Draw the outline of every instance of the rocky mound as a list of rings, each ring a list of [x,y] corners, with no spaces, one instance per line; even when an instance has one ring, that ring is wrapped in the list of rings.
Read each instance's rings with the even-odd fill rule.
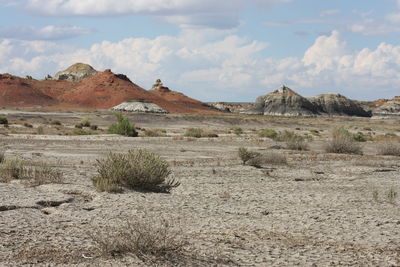
[[[119,111],[133,112],[148,113],[168,113],[168,112],[157,105],[153,103],[142,101],[144,100],[132,100],[120,104],[112,108],[112,110]]]
[[[167,104],[165,100],[150,93],[144,89],[133,83],[124,76],[112,73],[109,69],[101,73],[96,74],[79,82],[77,85],[60,96],[61,101],[72,106],[78,106],[84,108],[104,108],[106,109],[111,108],[119,104],[132,99],[143,99],[155,103],[162,106]]]
[[[373,115],[376,116],[400,116],[400,96],[397,96],[383,104],[379,107],[373,111]]]
[[[266,95],[258,97],[255,102],[254,106],[248,110],[241,113],[252,114],[272,115],[285,116],[315,116],[319,114],[318,109],[307,99],[303,97],[286,86],[282,86],[282,87],[275,91]]]
[[[329,115],[340,116],[344,115],[351,116],[367,117],[371,117],[371,113],[367,111],[358,103],[343,96],[339,94],[322,94],[310,99],[309,98],[310,102],[314,104],[320,113],[324,113]]]
[[[66,80],[74,82],[78,82],[82,80],[98,73],[98,71],[96,70],[91,66],[87,64],[80,63],[76,63],[65,70],[56,73],[54,79],[57,80]]]
[[[224,112],[239,113],[247,110],[253,107],[253,103],[237,102],[210,102],[212,103],[207,103],[208,105],[221,111]]]
[[[173,91],[163,85],[160,79],[158,79],[149,92],[156,96],[157,96],[169,102],[170,104],[168,111],[176,113],[194,113],[211,114],[215,114],[220,112],[218,110],[204,103],[197,100],[191,98],[179,92]]]
[[[0,106],[9,107],[47,106],[59,103],[53,98],[47,95],[33,85],[36,81],[13,76],[9,74],[0,74]]]

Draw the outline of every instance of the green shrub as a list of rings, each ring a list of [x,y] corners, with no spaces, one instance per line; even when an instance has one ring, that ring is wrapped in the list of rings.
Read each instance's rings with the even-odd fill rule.
[[[189,128],[189,130],[188,128],[184,134],[184,136],[188,137],[201,138],[203,135],[203,130],[199,128]]]
[[[128,151],[128,154],[109,153],[106,158],[98,160],[96,165],[98,174],[94,177],[92,179],[95,186],[99,191],[116,192],[120,192],[124,187],[129,189],[159,192],[168,192],[173,188],[179,186],[179,182],[172,179],[167,180],[171,173],[168,163],[155,154],[143,149],[141,149]]]
[[[247,149],[243,147],[240,147],[238,150],[238,154],[240,158],[242,161],[243,165],[244,165],[250,160],[259,156],[260,156],[260,153],[254,151],[250,151]]]
[[[4,125],[8,125],[8,119],[5,117],[0,117],[0,124]]]
[[[122,113],[115,113],[116,118],[117,122],[113,124],[108,128],[108,132],[113,134],[117,134],[130,137],[137,137],[138,133],[135,128],[134,124],[131,124],[127,118],[123,117]]]
[[[83,126],[81,127],[90,127],[91,125],[90,119],[89,118],[85,118],[81,120],[79,124]]]
[[[258,136],[264,138],[269,138],[273,139],[277,138],[278,134],[275,130],[271,129],[263,129],[259,131],[258,132]]]
[[[382,155],[399,156],[400,158],[400,143],[394,142],[384,142],[380,144],[379,145],[378,150],[378,154]]]
[[[354,140],[354,136],[347,130],[342,127],[340,128],[335,128],[332,132],[332,139],[327,143],[325,147],[325,151],[329,153],[350,154],[362,154],[362,149],[360,145]]]
[[[233,126],[235,127],[230,128],[230,131],[236,135],[239,136],[244,133],[243,129],[242,128],[238,126]]]

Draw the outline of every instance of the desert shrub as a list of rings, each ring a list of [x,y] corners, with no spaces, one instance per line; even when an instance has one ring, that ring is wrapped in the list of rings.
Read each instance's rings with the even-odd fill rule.
[[[363,134],[362,132],[358,132],[358,133],[353,134],[353,139],[358,142],[366,142],[372,140],[372,136],[370,135]]]
[[[309,149],[308,144],[305,137],[295,134],[294,135],[287,139],[286,142],[286,148],[288,149],[295,150],[304,151]]]
[[[102,255],[106,257],[113,257],[125,254],[132,254],[136,256],[140,259],[145,262],[151,261],[152,263],[166,261],[177,261],[181,257],[187,242],[183,241],[179,236],[180,233],[172,230],[171,223],[162,219],[158,221],[150,220],[144,220],[132,219],[128,221],[119,223],[118,226],[108,226],[100,232],[98,230],[90,235]]]
[[[24,180],[25,184],[34,185],[38,185],[52,183],[57,183],[61,181],[62,177],[62,173],[51,167],[44,162],[34,163],[26,162],[16,159],[9,159],[11,160],[6,160],[0,164],[0,181],[7,182],[15,179]]]
[[[134,124],[131,124],[128,119],[123,116],[122,113],[115,113],[116,118],[117,122],[113,124],[108,128],[108,132],[113,134],[117,134],[130,137],[134,137],[138,136],[138,133],[135,128]]]
[[[42,126],[38,126],[36,132],[37,130],[37,134],[41,135],[44,134],[44,127]]]
[[[165,136],[166,131],[161,129],[145,129],[144,132],[144,136],[149,137],[158,137]]]
[[[271,129],[263,129],[258,131],[258,136],[264,138],[268,138],[275,139],[278,135],[278,134],[275,130]]]
[[[98,130],[98,126],[96,125],[92,125],[91,124],[90,129],[94,131]]]
[[[292,131],[284,130],[283,132],[279,132],[275,139],[277,141],[281,142],[285,142],[291,139],[295,136],[298,135]]]
[[[203,135],[203,130],[199,128],[190,128],[185,131],[184,136],[188,137],[201,138]]]
[[[84,128],[83,127],[81,124],[77,124],[76,123],[75,128],[80,129]]]
[[[242,161],[243,165],[244,165],[250,160],[259,156],[260,156],[260,152],[250,151],[249,150],[243,147],[241,147],[238,149],[238,153],[239,157]]]
[[[33,125],[28,123],[24,123],[23,125],[28,128],[33,128]]]
[[[94,133],[90,131],[86,131],[82,129],[75,129],[73,132],[74,135],[93,135]]]
[[[282,165],[287,164],[287,160],[285,156],[285,155],[278,153],[272,152],[268,152],[270,153],[263,154],[251,159],[248,161],[248,165],[256,167],[260,167],[264,165]]]
[[[5,117],[1,117],[0,115],[0,124],[7,125],[8,125],[8,119]]]
[[[242,128],[238,126],[233,126],[235,127],[230,128],[230,131],[236,135],[239,136],[244,133],[243,129]]]
[[[91,125],[90,119],[89,118],[85,118],[81,120],[79,124],[83,126],[81,127],[90,127]]]
[[[0,181],[4,182],[8,182],[14,179],[22,179],[26,171],[26,169],[24,166],[22,161],[15,159],[11,159],[7,160],[6,158],[0,165]]]
[[[379,144],[378,150],[378,154],[383,155],[400,156],[400,143],[392,142],[383,142]]]
[[[0,150],[0,164],[4,162],[5,158],[5,152],[2,150]]]
[[[53,120],[52,122],[51,120],[51,125],[58,125],[59,126],[63,124],[58,120]]]
[[[135,190],[141,190],[159,192],[168,192],[173,188],[179,186],[180,183],[172,179],[168,179],[171,173],[168,163],[155,154],[143,149],[142,149],[128,151],[128,154],[109,153],[106,158],[98,160],[96,165],[97,169],[97,175],[92,178],[94,185],[99,191],[116,192],[121,192],[123,187]]]
[[[345,129],[341,127],[342,128],[335,128],[332,132],[332,139],[327,143],[325,147],[325,151],[329,153],[350,154],[362,154],[362,147],[355,141],[353,136],[350,132]]]
[[[386,195],[387,195],[387,198],[390,203],[394,203],[396,199],[398,194],[396,190],[392,187],[388,190],[388,191]]]
[[[217,138],[219,137],[218,134],[217,134],[214,132],[206,132],[201,136],[211,138]]]

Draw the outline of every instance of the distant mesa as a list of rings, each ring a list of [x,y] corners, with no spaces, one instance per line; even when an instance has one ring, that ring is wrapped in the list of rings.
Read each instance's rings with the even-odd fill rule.
[[[349,99],[342,95],[334,93],[336,94],[325,94],[319,95],[313,98],[308,99],[316,106],[318,110],[321,114],[325,114],[337,116],[350,116],[367,117],[371,117],[371,112],[366,111],[361,105],[354,101]]]
[[[376,116],[400,116],[400,96],[395,96],[393,99],[389,100],[373,111],[373,115]]]
[[[253,107],[246,111],[242,112],[248,114],[272,115],[285,116],[294,116],[313,117],[320,114],[317,107],[308,100],[286,86],[283,86],[273,92],[257,98]]]
[[[58,72],[55,75],[54,80],[65,80],[73,82],[79,82],[86,78],[90,77],[98,73],[98,71],[96,70],[91,66],[87,64],[81,63],[76,63],[66,69],[66,70]]]
[[[159,113],[164,114],[169,112],[165,110],[159,106],[153,103],[142,100],[144,99],[140,99],[138,100],[132,100],[124,102],[112,108],[112,110],[119,111],[129,112],[148,113]]]
[[[283,116],[300,116],[304,117],[327,116],[342,116],[340,115],[350,116],[371,117],[371,112],[366,111],[360,104],[339,94],[324,94],[308,99],[300,95],[286,86],[282,86],[282,87],[273,92],[263,96],[258,97],[254,103],[253,107],[241,113],[252,114],[274,115]]]

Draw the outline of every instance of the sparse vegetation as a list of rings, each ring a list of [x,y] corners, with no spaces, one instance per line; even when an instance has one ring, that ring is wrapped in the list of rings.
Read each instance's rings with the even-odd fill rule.
[[[8,119],[5,117],[0,116],[0,124],[4,125],[8,125]]]
[[[96,125],[92,125],[91,124],[90,129],[94,131],[98,130],[98,126]]]
[[[189,137],[197,138],[201,138],[202,137],[204,133],[202,129],[198,128],[190,128],[185,131],[184,136]]]
[[[90,127],[91,125],[90,119],[89,118],[85,118],[81,120],[79,124],[83,126],[81,127]]]
[[[122,113],[115,113],[115,116],[117,120],[117,122],[113,124],[108,128],[108,132],[113,134],[117,134],[130,137],[137,137],[138,133],[135,128],[135,125],[130,123],[128,119],[123,116]]]
[[[244,166],[248,161],[257,157],[261,155],[259,154],[261,153],[253,151],[249,151],[249,150],[243,147],[240,147],[238,150],[238,154]]]
[[[303,151],[309,150],[309,147],[305,137],[296,134],[294,135],[286,141],[286,147],[287,149]]]
[[[271,129],[263,129],[258,132],[258,136],[264,138],[276,139],[278,135],[278,134],[275,130]]]
[[[143,133],[145,135],[143,136],[150,137],[159,137],[166,136],[166,131],[162,129],[145,129]]]
[[[158,222],[147,220],[132,219],[128,221],[120,223],[119,226],[108,227],[101,232],[96,232],[91,234],[92,239],[97,245],[100,252],[103,257],[114,257],[129,253],[134,255],[145,262],[156,262],[173,261],[178,259],[183,255],[184,249],[187,243],[180,238],[179,233],[173,230],[170,223],[164,219]]]
[[[33,125],[28,123],[24,123],[23,125],[28,128],[33,128]]]
[[[287,160],[285,156],[285,155],[278,153],[272,152],[268,152],[270,153],[262,154],[261,154],[258,156],[249,160],[248,163],[248,165],[260,168],[261,166],[266,165],[282,165],[287,164]]]
[[[230,130],[231,132],[238,136],[239,136],[244,133],[243,129],[242,128],[238,126],[233,126],[235,127],[231,127]]]
[[[397,192],[392,186],[388,191],[387,194],[387,198],[390,203],[395,203],[398,193]]]
[[[5,182],[9,182],[12,180],[24,180],[24,184],[33,185],[35,186],[50,183],[59,183],[62,179],[62,173],[56,170],[43,162],[35,163],[25,162],[21,160],[17,159],[5,159],[0,165],[0,181]]]
[[[73,135],[91,135],[96,134],[90,131],[88,131],[81,129],[76,129],[73,131]]]
[[[44,134],[44,127],[42,126],[38,126],[36,132],[37,130],[37,134],[41,135]]]
[[[52,122],[51,120],[51,125],[56,125],[60,126],[63,124],[58,120],[53,120]]]
[[[0,164],[4,162],[5,158],[5,152],[2,150],[0,150]]]
[[[379,144],[378,149],[378,154],[383,155],[397,156],[400,157],[400,143],[394,142],[383,142]]]
[[[370,135],[363,134],[362,132],[357,132],[359,133],[353,134],[353,136],[354,140],[358,142],[365,142],[370,141],[372,140],[372,136]]]
[[[362,147],[355,141],[353,136],[350,132],[345,129],[341,127],[342,128],[335,128],[332,132],[332,139],[327,143],[325,147],[325,151],[329,153],[348,154],[362,154]]]
[[[109,153],[106,158],[98,160],[96,165],[98,174],[94,177],[92,179],[95,186],[99,191],[116,192],[121,192],[123,188],[148,191],[161,192],[168,192],[181,184],[173,179],[167,179],[171,175],[171,171],[167,162],[155,154],[143,149],[139,149],[137,150],[130,150],[127,154]]]

